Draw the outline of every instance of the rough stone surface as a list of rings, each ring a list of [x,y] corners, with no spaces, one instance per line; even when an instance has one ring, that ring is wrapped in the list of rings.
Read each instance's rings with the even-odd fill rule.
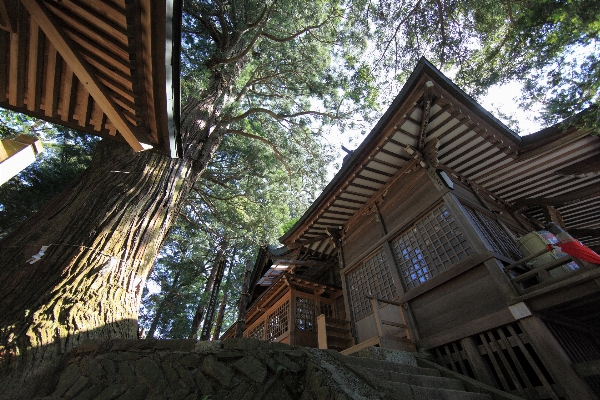
[[[368,358],[389,361],[409,365],[417,366],[417,362],[415,357],[415,353],[398,350],[388,349],[377,347],[371,346],[373,347],[367,347],[353,354],[352,356],[357,357],[363,357]]]
[[[369,358],[347,357],[331,350],[323,351],[249,339],[232,339],[223,341],[194,343],[188,340],[163,341],[157,340],[131,340],[97,341],[85,343],[66,355],[55,388],[37,397],[46,400],[76,399],[80,400],[129,399],[217,400],[224,399],[240,400],[269,399],[277,400],[296,399],[340,400],[353,399],[421,399],[423,395],[435,393],[438,398],[460,398],[460,392],[453,389],[462,387],[455,379],[431,378],[432,373],[417,366],[406,354],[395,354],[373,349],[365,351],[360,356]],[[486,394],[464,392],[467,399],[490,399]],[[396,373],[394,367],[399,362],[407,364]],[[445,387],[427,387],[420,385],[442,383]],[[373,372],[375,367],[380,368],[382,373]],[[417,377],[405,375],[417,373]]]

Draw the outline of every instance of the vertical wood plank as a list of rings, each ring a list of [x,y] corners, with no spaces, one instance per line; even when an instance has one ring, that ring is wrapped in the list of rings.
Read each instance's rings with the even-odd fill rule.
[[[457,369],[455,364],[453,355],[452,354],[448,345],[444,345],[444,349],[446,353],[446,357],[448,358],[450,367],[454,372],[460,373]]]
[[[0,54],[5,54],[9,57],[8,63],[0,63],[0,102],[5,102],[7,98],[7,93],[8,85],[7,85],[10,61],[10,34],[4,30],[0,30]]]
[[[591,391],[588,385],[580,379],[572,368],[571,363],[568,357],[562,349],[560,345],[542,321],[537,316],[531,316],[518,321],[523,331],[527,334],[535,351],[540,359],[555,381],[560,383],[569,398],[581,400],[593,399],[597,397]]]
[[[47,73],[46,76],[46,84],[44,105],[45,107],[45,115],[48,117],[55,117],[57,108],[58,87],[60,76],[60,62],[56,48],[51,45],[48,50],[48,62],[46,68]]]
[[[486,337],[485,337],[484,333],[480,333],[479,336],[482,342],[489,358],[494,368],[496,374],[500,380],[501,389],[510,392],[510,387],[498,363],[494,355],[494,353],[489,344]]]
[[[8,101],[11,106],[17,106],[18,85],[19,63],[18,65],[19,55],[19,33],[11,33],[10,36],[9,64],[8,87]]]
[[[63,67],[63,73],[64,79],[62,83],[62,103],[61,101],[59,112],[61,120],[67,122],[70,118],[72,105],[75,95],[74,75],[72,71],[69,66],[65,63]]]
[[[493,331],[488,331],[487,334],[490,340],[490,343],[493,344],[497,351],[499,357],[509,375],[509,376],[513,383],[516,387],[519,392],[525,392],[525,388],[521,384],[521,383],[511,365],[508,361],[506,357],[500,344],[495,338]]]
[[[383,330],[379,315],[379,311],[378,302],[376,299],[372,298],[370,300],[373,311],[373,313],[379,337],[383,337]]]
[[[507,328],[521,350],[529,364],[530,364],[536,374],[548,392],[556,394],[550,383],[548,381],[543,373],[539,368],[537,364],[531,355],[524,343],[511,325],[508,325]]]
[[[296,345],[296,328],[295,324],[296,320],[296,304],[297,298],[295,290],[291,289],[289,295],[289,318],[288,325],[290,340],[289,344],[293,346]]]
[[[465,365],[463,357],[458,347],[457,342],[453,342],[451,345],[455,355],[456,355],[457,362],[458,362],[462,370],[462,374],[468,376],[468,371]]]
[[[483,360],[472,338],[467,336],[466,338],[461,339],[460,343],[466,354],[470,365],[477,380],[494,387],[496,386],[495,380],[489,370],[487,366]]]
[[[40,83],[38,79],[40,69],[39,62],[40,51],[39,28],[36,22],[32,20],[30,24],[29,57],[28,55],[29,61],[27,76],[27,109],[30,111],[35,111],[38,105],[38,86]]]

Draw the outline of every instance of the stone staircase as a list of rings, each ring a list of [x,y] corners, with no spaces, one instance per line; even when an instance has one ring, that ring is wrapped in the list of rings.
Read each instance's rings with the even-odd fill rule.
[[[49,382],[55,382],[50,391],[41,392],[36,396],[13,396],[0,398],[58,400],[76,399],[81,400],[105,400],[112,399],[133,400],[156,399],[191,400],[203,399],[218,400],[290,399],[309,400],[349,399],[412,400],[430,399],[443,400],[513,400],[518,398],[446,369],[434,363],[421,354],[373,347],[364,349],[351,356],[345,356],[336,351],[297,347],[245,338],[214,342],[197,342],[189,340],[127,340],[93,341],[80,345],[64,356],[56,375],[48,377]]]
[[[518,399],[520,398],[488,386],[464,376],[456,374],[428,360],[429,355],[371,347],[362,350],[351,356],[345,356],[332,352],[328,352],[330,356],[338,360],[345,368],[379,393],[379,398],[396,399],[406,399],[467,400]],[[428,366],[418,366],[425,364]]]

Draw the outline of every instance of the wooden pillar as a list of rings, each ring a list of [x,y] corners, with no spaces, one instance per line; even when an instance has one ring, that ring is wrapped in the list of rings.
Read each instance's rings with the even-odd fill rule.
[[[469,362],[475,375],[476,379],[488,385],[496,387],[495,381],[489,369],[483,360],[476,346],[476,345],[471,337],[466,337],[460,340],[461,345],[467,354]]]
[[[584,381],[580,379],[571,366],[572,362],[564,351],[559,343],[554,337],[540,318],[535,316],[530,316],[519,321],[523,330],[528,336],[533,347],[543,364],[549,372],[553,379],[561,385],[570,400],[576,400],[595,399],[597,398],[591,391],[589,387]]]
[[[292,346],[296,345],[296,325],[295,327],[296,319],[296,300],[297,302],[296,291],[292,288],[289,295],[289,305],[290,303],[289,312],[289,319],[288,323],[289,335],[289,344]]]

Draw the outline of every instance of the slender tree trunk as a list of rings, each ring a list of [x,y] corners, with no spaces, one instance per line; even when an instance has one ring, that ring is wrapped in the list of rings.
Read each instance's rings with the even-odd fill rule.
[[[248,304],[250,300],[250,295],[249,291],[250,287],[250,281],[252,273],[252,263],[249,261],[247,261],[245,270],[244,279],[242,286],[242,294],[241,292],[238,308],[238,319],[237,321],[235,337],[242,337],[245,326],[245,318]]]
[[[228,291],[225,291],[223,295],[222,300],[219,307],[219,310],[215,324],[215,328],[213,333],[212,340],[214,341],[219,339],[220,332],[221,330],[228,299]]]
[[[161,300],[160,303],[156,309],[156,313],[153,319],[149,329],[146,335],[146,338],[153,338],[156,331],[161,320],[165,309],[168,302],[172,301],[173,293],[177,287],[179,278],[182,272],[178,269],[172,283]]]
[[[222,326],[225,310],[227,305],[229,289],[230,287],[232,272],[233,267],[235,263],[235,255],[236,251],[235,251],[228,269],[227,279],[224,286],[223,295],[219,308],[218,314],[215,323],[215,328],[213,333],[212,340],[218,340]]]
[[[206,283],[205,287],[198,304],[191,326],[191,332],[188,339],[198,339],[198,331],[206,310],[206,303],[203,299],[206,295],[208,293],[212,292],[216,277],[219,265],[224,256],[224,253],[227,246],[227,241],[223,238],[220,243],[218,252],[212,267],[210,275]]]
[[[223,325],[223,318],[225,315],[225,307],[227,307],[227,293],[229,289],[229,285],[231,281],[231,271],[235,263],[235,257],[237,252],[237,248],[234,248],[231,257],[231,261],[229,264],[229,268],[227,268],[227,279],[225,282],[225,286],[223,286],[223,297],[221,300],[221,304],[219,304],[219,311],[217,315],[217,319],[215,322],[215,330],[212,337],[212,340],[219,340],[219,334],[221,331],[221,325]],[[220,288],[216,288],[216,284],[214,290],[220,290]]]

